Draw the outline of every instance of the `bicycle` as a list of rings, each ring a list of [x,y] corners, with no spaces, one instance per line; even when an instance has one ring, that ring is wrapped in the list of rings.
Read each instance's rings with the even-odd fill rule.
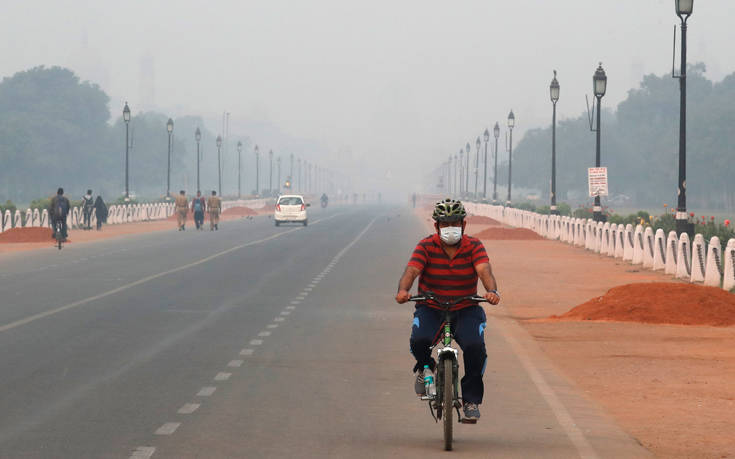
[[[442,346],[437,349],[437,360],[435,384],[436,388],[436,394],[426,394],[420,399],[428,402],[431,415],[437,423],[441,419],[443,423],[444,449],[448,451],[452,449],[453,436],[452,407],[456,410],[458,423],[475,424],[476,420],[463,419],[460,411],[461,405],[459,394],[458,375],[459,371],[458,350],[451,346],[454,335],[451,326],[451,307],[465,301],[488,302],[485,298],[475,295],[464,297],[449,301],[442,301],[431,292],[423,292],[425,293],[409,297],[409,301],[429,303],[441,307],[445,315],[443,328],[443,332],[432,347]]]
[[[63,224],[61,219],[55,219],[54,224],[54,233],[58,250],[62,249],[63,242],[65,241],[63,234]]]

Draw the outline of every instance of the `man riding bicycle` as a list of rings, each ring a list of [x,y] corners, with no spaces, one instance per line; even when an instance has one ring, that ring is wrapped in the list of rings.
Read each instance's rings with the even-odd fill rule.
[[[57,195],[53,197],[50,203],[48,211],[49,215],[49,220],[54,232],[52,238],[56,237],[56,227],[57,222],[61,224],[62,239],[66,240],[68,236],[67,229],[67,216],[70,209],[70,201],[65,197],[63,188],[58,188]]]
[[[409,292],[415,279],[419,276],[419,292],[430,292],[439,297],[452,300],[477,294],[478,277],[487,292],[482,297],[495,306],[500,300],[495,279],[483,243],[478,239],[464,234],[466,211],[460,201],[448,199],[436,203],[433,214],[436,233],[421,240],[416,247],[400,280],[395,300],[400,304],[406,303],[410,297]],[[465,374],[461,381],[464,417],[471,421],[479,419],[480,414],[478,405],[482,402],[484,387],[482,379],[487,359],[484,338],[484,330],[486,326],[486,316],[483,308],[473,301],[458,303],[452,310],[454,315],[452,322],[455,327],[455,340],[463,351]],[[419,303],[415,309],[410,342],[411,352],[417,361],[414,370],[416,374],[414,387],[418,396],[425,395],[424,366],[428,365],[432,372],[437,364],[431,356],[431,348],[442,328],[443,314],[440,308],[429,303]]]

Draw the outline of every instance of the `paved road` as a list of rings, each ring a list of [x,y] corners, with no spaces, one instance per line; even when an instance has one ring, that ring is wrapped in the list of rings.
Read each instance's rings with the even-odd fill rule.
[[[309,227],[275,227],[267,217],[223,223],[221,232],[163,232],[34,252],[0,258],[0,457],[170,457],[413,457],[442,454],[441,430],[413,394],[408,349],[412,306],[392,303],[396,281],[415,242],[426,230],[407,209],[364,208],[313,209]],[[461,454],[500,457],[645,457],[647,453],[556,372],[521,329],[499,309],[491,316],[486,333],[489,357],[483,418],[477,426],[457,425],[455,451]]]

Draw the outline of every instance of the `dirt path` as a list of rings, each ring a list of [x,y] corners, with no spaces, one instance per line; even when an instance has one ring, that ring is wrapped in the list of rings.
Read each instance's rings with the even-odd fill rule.
[[[620,284],[657,281],[675,281],[667,276],[561,243],[549,241],[510,241],[484,240],[503,294],[503,306],[525,327],[555,364],[584,391],[602,404],[626,430],[659,457],[733,457],[735,448],[735,328],[725,328],[590,322],[551,322],[542,319],[552,314],[560,314]],[[469,234],[478,232],[478,228],[470,228]]]

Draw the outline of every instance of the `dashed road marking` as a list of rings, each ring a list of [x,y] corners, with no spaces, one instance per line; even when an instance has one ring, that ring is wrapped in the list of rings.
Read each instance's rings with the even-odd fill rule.
[[[280,314],[284,316],[286,316],[292,313],[290,312],[292,311],[282,311]]]
[[[305,299],[308,294],[308,292],[303,292],[298,296],[295,298],[300,301],[306,300]]]
[[[274,329],[278,327],[278,324],[269,324],[268,323],[267,328]]]
[[[306,287],[305,289],[304,287],[304,292],[311,292],[313,289],[313,287]]]
[[[155,452],[156,448],[154,447],[143,446],[139,446],[134,450],[129,459],[150,459]]]
[[[231,376],[232,375],[231,373],[223,372],[219,372],[214,378],[215,381],[223,381],[228,380]]]
[[[155,431],[156,436],[157,435],[170,435],[174,433],[178,428],[181,424],[182,423],[173,422],[169,422],[164,424]]]
[[[254,339],[250,341],[250,345],[256,346],[261,345],[262,345],[263,341],[264,340],[258,339]]]
[[[288,306],[284,309],[291,310],[295,310],[295,306]]]
[[[205,386],[195,395],[205,397],[211,396],[216,390],[216,387],[212,386]]]
[[[297,300],[293,300],[295,301],[291,301],[290,304],[293,305],[297,305],[301,303],[301,301]]]
[[[229,367],[238,368],[236,367],[241,367],[243,363],[243,360],[232,360],[226,365]]]
[[[278,317],[274,318],[274,321],[278,322],[282,322],[286,320],[285,319],[284,317]]]
[[[253,355],[254,351],[253,349],[249,349],[245,348],[240,351],[239,355],[244,356],[248,356]]]
[[[258,336],[262,337],[266,337],[271,335],[271,332],[269,331],[262,331],[258,333]]]
[[[177,413],[182,414],[191,414],[197,410],[200,406],[200,404],[196,403],[185,403],[177,412]]]

